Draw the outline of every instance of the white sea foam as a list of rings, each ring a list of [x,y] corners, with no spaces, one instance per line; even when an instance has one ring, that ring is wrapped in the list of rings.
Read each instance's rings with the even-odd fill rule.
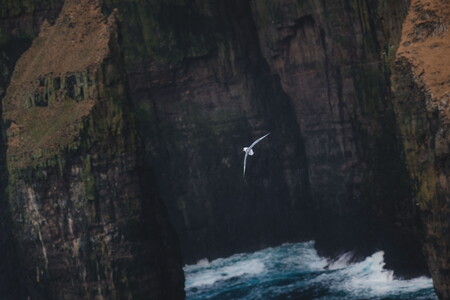
[[[351,259],[353,258],[354,254],[352,251],[348,251],[350,252],[347,252],[342,255],[335,260],[328,264],[327,268],[330,270],[335,270],[345,268],[349,266],[350,264]]]
[[[352,264],[348,264],[347,267],[343,267],[348,256],[342,259],[337,259],[341,262],[337,264],[340,268],[335,272],[321,275],[316,278],[316,281],[322,281],[331,283],[332,289],[339,291],[344,291],[352,295],[357,296],[365,295],[367,297],[380,297],[386,295],[394,295],[414,292],[432,287],[432,279],[425,277],[420,277],[408,280],[394,279],[393,271],[385,269],[384,255],[384,251],[379,251],[368,257],[364,260],[360,262]]]
[[[207,267],[209,264],[209,260],[206,258],[202,258],[204,259],[200,259],[195,266],[201,268]]]
[[[392,271],[385,269],[384,255],[382,251],[377,252],[358,263],[351,263],[353,253],[349,252],[344,254],[332,263],[318,256],[314,248],[314,242],[287,244],[277,247],[269,248],[253,253],[237,254],[230,257],[211,261],[204,259],[193,265],[185,266],[187,299],[209,299],[213,297],[229,300],[242,299],[246,300],[263,299],[277,299],[291,295],[306,295],[306,298],[322,299],[377,299],[391,297],[402,299],[437,299],[432,289],[432,279],[425,277],[421,277],[408,280],[395,279]],[[321,291],[322,298],[315,296],[317,291]]]
[[[263,272],[265,268],[264,263],[257,259],[253,259],[244,261],[238,261],[234,263],[228,265],[223,263],[225,261],[222,259],[221,259],[210,262],[207,267],[200,272],[195,272],[190,276],[186,278],[186,288],[189,288],[201,286],[212,285],[218,281],[225,280],[235,277],[246,275],[258,274]],[[185,272],[193,271],[191,269],[199,266],[196,265],[192,266],[185,266]]]

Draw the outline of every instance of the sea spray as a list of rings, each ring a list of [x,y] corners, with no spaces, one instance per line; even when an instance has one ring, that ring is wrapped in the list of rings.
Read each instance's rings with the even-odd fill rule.
[[[318,256],[314,248],[314,241],[305,243],[285,244],[281,246],[266,249],[252,253],[236,254],[230,257],[211,261],[203,260],[194,265],[185,266],[187,300],[213,299],[217,300],[290,299],[401,299],[437,299],[433,289],[431,278],[421,277],[408,280],[395,279],[392,271],[384,269],[384,255],[382,251],[377,252],[360,262],[352,263],[352,253],[346,253],[331,263]]]

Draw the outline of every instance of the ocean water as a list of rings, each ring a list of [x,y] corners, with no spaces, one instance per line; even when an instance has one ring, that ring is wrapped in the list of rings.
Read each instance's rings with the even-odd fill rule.
[[[184,268],[186,279],[185,287],[188,300],[197,300],[212,299],[216,300],[299,299],[334,299],[338,300],[367,299],[418,299],[437,300],[430,278],[420,277],[408,280],[395,279],[392,271],[384,269],[384,255],[383,251],[377,252],[358,263],[349,263],[351,254],[347,253],[331,264],[324,259],[318,256],[314,248],[314,241],[304,243],[292,243],[251,253],[236,254],[230,257],[215,260],[210,262],[203,260],[194,265],[188,265]]]

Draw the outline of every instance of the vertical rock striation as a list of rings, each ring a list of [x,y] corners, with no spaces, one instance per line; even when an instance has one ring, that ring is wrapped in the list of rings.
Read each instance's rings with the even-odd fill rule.
[[[240,251],[255,249],[296,239],[311,238],[312,226],[311,203],[303,140],[289,99],[272,77],[259,49],[257,37],[248,1],[156,1],[149,5],[120,1],[106,1],[105,11],[117,7],[128,21],[122,30],[126,65],[130,80],[130,91],[136,108],[140,134],[145,142],[147,163],[154,166],[162,197],[167,205],[180,237],[185,261],[191,262],[206,256],[210,258],[228,255]],[[243,147],[268,132],[273,133],[255,148],[257,155],[248,160],[247,182],[242,177]]]
[[[305,1],[300,4],[295,1],[157,1],[148,4],[109,0],[102,5],[106,12],[118,7],[127,21],[122,30],[126,68],[130,79],[130,91],[135,104],[140,134],[145,142],[147,163],[155,167],[158,184],[173,221],[180,235],[185,260],[191,262],[204,256],[215,257],[266,246],[288,240],[297,240],[315,237],[321,254],[332,256],[351,249],[364,256],[377,248],[386,249],[388,263],[400,273],[412,275],[425,270],[417,237],[417,212],[411,200],[408,174],[404,166],[391,100],[389,64],[400,35],[402,18],[407,10],[406,4],[365,1],[341,1],[335,2]],[[259,154],[250,161],[248,183],[241,180],[242,146],[269,131],[274,133],[255,150]]]
[[[107,20],[102,13],[97,0],[67,1],[54,25],[43,24],[39,35],[17,63],[6,96],[3,100],[3,119],[6,124],[9,210],[13,225],[12,232],[20,261],[18,267],[23,289],[21,296],[37,299],[183,299],[183,278],[177,243],[155,189],[145,181],[151,174],[143,167],[139,140],[130,107],[117,31],[117,20],[114,12]]]
[[[437,293],[441,299],[450,299],[450,246],[449,223],[450,218],[449,159],[449,139],[450,129],[449,125],[450,77],[450,71],[448,67],[450,63],[450,4],[446,1],[435,0],[431,1],[413,0],[411,4],[407,17],[404,22],[400,45],[397,51],[395,72],[393,76],[395,92],[395,109],[405,151],[408,169],[414,182],[414,201],[420,211],[424,226],[424,247],[429,267]]]
[[[3,1],[0,10],[0,100],[4,97],[16,62],[20,56],[31,44],[33,38],[38,34],[40,25],[46,18],[50,23],[54,21],[60,10],[63,0],[58,1]],[[0,209],[1,213],[0,234],[1,238],[0,247],[0,255],[2,259],[0,263],[0,293],[4,299],[12,299],[25,298],[26,295],[21,287],[21,277],[18,270],[20,260],[17,256],[16,245],[11,232],[12,222],[7,200],[6,189],[7,183],[6,156],[6,147],[3,135],[1,135],[0,146]],[[0,121],[0,127],[4,126]]]
[[[394,114],[392,108],[389,75],[389,63],[401,31],[401,21],[407,7],[398,3],[385,3],[370,1],[277,1],[253,0],[252,11],[257,26],[261,50],[273,74],[279,78],[282,87],[291,100],[300,130],[305,142],[309,178],[316,215],[316,235],[318,251],[323,255],[334,256],[345,250],[354,250],[361,255],[366,255],[377,248],[386,249],[388,265],[395,268],[397,272],[411,275],[424,269],[416,229],[416,212],[410,199],[408,175],[404,167],[402,155],[398,140]]]

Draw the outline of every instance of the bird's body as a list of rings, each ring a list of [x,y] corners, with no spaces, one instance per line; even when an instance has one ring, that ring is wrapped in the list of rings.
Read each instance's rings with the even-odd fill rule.
[[[250,156],[254,155],[254,151],[252,149],[255,145],[270,134],[270,132],[265,135],[261,137],[255,141],[248,147],[244,147],[243,150],[245,153],[244,159],[243,172],[243,177],[245,178],[246,163],[247,157],[249,154]]]
[[[248,155],[252,156],[254,153],[255,152],[251,149],[248,148],[250,147],[244,147],[243,150],[245,152],[247,152],[248,149]]]

